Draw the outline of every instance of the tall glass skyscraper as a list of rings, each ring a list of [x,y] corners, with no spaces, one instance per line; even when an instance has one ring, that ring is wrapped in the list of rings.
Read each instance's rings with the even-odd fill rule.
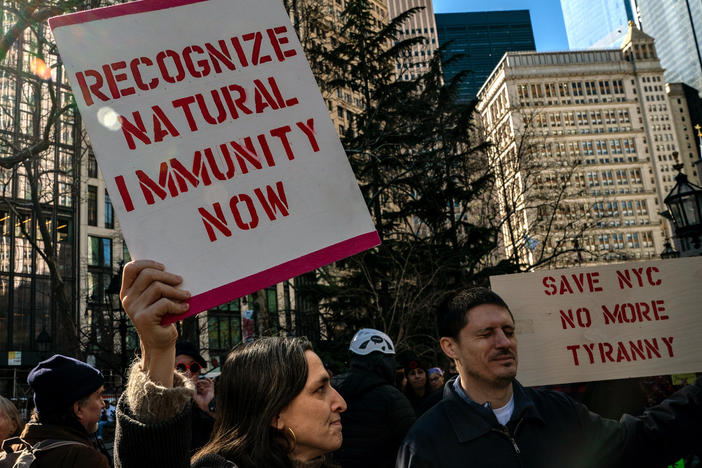
[[[698,0],[637,0],[639,14],[642,30],[655,39],[656,48],[662,65],[665,70],[664,78],[668,82],[682,82],[696,88],[698,92],[702,91],[702,3]]]
[[[457,74],[464,70],[469,72],[461,84],[458,98],[459,102],[467,102],[475,98],[480,88],[504,54],[509,51],[534,51],[535,47],[532,25],[528,10],[506,11],[435,14],[439,44],[443,45],[451,41],[445,52],[446,59],[459,54],[460,58],[447,65],[444,63],[444,78],[449,81]]]
[[[618,48],[627,31],[627,25],[630,20],[635,20],[634,10],[632,6],[632,0],[561,0],[561,4],[570,50],[586,49],[595,47],[602,48]]]

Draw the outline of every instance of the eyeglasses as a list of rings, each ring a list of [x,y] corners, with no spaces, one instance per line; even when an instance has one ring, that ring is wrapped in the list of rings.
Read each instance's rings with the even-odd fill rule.
[[[198,363],[194,362],[189,365],[188,365],[181,363],[176,365],[175,369],[180,372],[184,373],[189,370],[192,374],[196,374],[200,372],[202,368]]]

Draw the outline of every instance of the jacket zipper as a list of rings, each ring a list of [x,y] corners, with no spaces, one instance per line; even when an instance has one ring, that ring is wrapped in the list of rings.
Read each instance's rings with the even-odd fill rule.
[[[501,429],[493,429],[493,430],[506,436],[510,440],[517,455],[521,453],[516,441],[512,435],[506,427],[503,425]],[[523,419],[520,419],[515,427],[514,433],[516,436],[516,432],[520,425]]]

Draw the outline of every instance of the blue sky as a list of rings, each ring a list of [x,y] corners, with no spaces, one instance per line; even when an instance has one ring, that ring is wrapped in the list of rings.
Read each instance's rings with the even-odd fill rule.
[[[492,0],[488,2],[471,0],[433,0],[434,13],[446,13],[480,11],[493,11],[506,10],[529,9],[530,13],[537,51],[568,50],[568,46],[560,4],[560,0]]]

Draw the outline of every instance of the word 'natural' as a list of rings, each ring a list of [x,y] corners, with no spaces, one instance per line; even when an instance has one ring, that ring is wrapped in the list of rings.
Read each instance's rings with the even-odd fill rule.
[[[284,98],[274,77],[268,77],[267,80],[254,79],[248,86],[232,84],[206,92],[176,99],[170,102],[176,117],[183,116],[191,132],[196,132],[205,125],[218,125],[228,120],[236,120],[241,115],[261,114],[268,109],[279,110],[299,104],[298,98]],[[150,109],[151,125],[147,127],[140,111],[133,111],[131,120],[120,114],[119,119],[124,138],[130,151],[136,149],[136,140],[146,145],[163,141],[167,137],[178,137],[182,131],[174,123],[174,116],[169,117],[162,106],[154,105]]]

